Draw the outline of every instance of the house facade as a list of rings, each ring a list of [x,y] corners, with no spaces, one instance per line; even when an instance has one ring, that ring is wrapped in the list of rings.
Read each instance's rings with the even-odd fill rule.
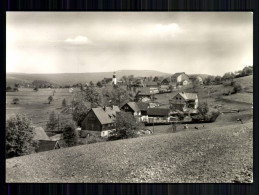
[[[198,97],[196,93],[188,93],[183,92],[176,94],[169,102],[171,109],[175,110],[186,111],[188,109],[197,109],[198,107]]]
[[[147,110],[148,120],[147,122],[150,124],[165,123],[169,123],[170,121],[170,109],[166,108],[150,108]]]
[[[147,120],[147,110],[149,106],[149,104],[148,103],[140,102],[129,102],[125,104],[121,107],[121,111],[122,110],[126,112],[129,112],[136,118],[141,122],[143,122]]]
[[[115,129],[115,125],[116,113],[119,112],[120,112],[120,110],[118,106],[113,106],[111,107],[104,107],[92,108],[87,114],[85,119],[83,120],[82,125],[82,130],[99,131],[106,131]]]
[[[175,73],[175,74],[171,76],[171,82],[173,83],[177,83],[183,85],[183,82],[186,81],[189,83],[190,82],[189,77],[186,73],[185,75],[185,72],[180,72],[182,73]]]

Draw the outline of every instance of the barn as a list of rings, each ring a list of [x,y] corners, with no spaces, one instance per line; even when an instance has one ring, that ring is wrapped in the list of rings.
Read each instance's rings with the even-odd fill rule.
[[[120,110],[118,106],[106,107],[105,106],[103,107],[92,108],[87,114],[85,118],[82,123],[82,130],[101,131],[103,131],[115,129],[115,125],[116,113],[119,112],[120,112]]]
[[[149,108],[147,111],[148,119],[148,123],[169,123],[170,119],[170,109],[166,108]]]
[[[147,119],[147,112],[149,105],[148,103],[142,102],[129,102],[125,104],[121,107],[121,111],[122,110],[126,112],[130,112],[134,117],[139,117],[139,120],[142,121],[146,121]]]

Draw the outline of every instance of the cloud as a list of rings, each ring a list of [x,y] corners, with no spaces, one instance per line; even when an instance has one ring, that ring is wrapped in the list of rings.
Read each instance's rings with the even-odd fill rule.
[[[170,38],[174,37],[177,33],[181,32],[182,30],[179,26],[179,25],[175,23],[170,23],[172,24],[158,24],[151,26],[153,27],[148,28],[147,33],[154,36],[158,36],[162,38],[164,37],[165,38]]]
[[[87,37],[83,36],[77,36],[74,38],[68,38],[64,41],[72,44],[90,44],[91,42]]]

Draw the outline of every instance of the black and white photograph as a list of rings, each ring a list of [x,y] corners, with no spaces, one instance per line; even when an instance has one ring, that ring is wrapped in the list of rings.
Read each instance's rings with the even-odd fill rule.
[[[6,12],[6,110],[5,129],[6,183],[253,183],[253,12],[108,12],[13,12]]]

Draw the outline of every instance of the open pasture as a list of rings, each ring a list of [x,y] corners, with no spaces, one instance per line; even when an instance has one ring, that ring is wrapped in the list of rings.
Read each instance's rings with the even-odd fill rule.
[[[69,93],[68,89],[39,89],[37,92],[30,88],[20,88],[18,92],[6,92],[6,120],[12,115],[18,113],[26,114],[30,118],[31,118],[34,125],[38,126],[45,125],[49,117],[49,114],[53,111],[60,112],[62,107],[62,100],[65,98],[68,105],[72,100],[73,94]],[[64,120],[72,116],[65,114],[60,114],[60,119]],[[19,100],[19,104],[12,104],[12,100],[17,97]],[[49,95],[53,97],[53,100],[49,105],[48,100]],[[53,96],[53,91],[56,91]],[[76,89],[74,90],[80,90]]]

